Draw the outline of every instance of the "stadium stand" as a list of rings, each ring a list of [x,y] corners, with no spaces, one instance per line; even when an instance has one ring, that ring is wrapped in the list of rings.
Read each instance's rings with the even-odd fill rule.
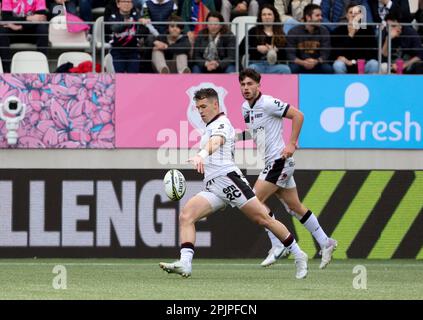
[[[12,58],[11,69],[11,73],[49,73],[49,67],[47,57],[43,53],[36,51],[21,51],[14,54]]]
[[[85,32],[71,33],[67,31],[66,26],[66,21],[64,21],[63,16],[56,16],[50,20],[49,29],[49,41],[52,48],[63,48],[70,49],[68,48],[87,49],[92,46],[88,40]]]

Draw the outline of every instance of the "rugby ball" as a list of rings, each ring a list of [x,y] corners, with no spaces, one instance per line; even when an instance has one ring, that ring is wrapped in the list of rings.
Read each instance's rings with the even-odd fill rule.
[[[163,181],[164,185],[165,192],[169,198],[169,199],[173,201],[177,201],[181,199],[184,195],[186,190],[186,182],[184,176],[180,171],[175,169],[170,169],[166,174]]]

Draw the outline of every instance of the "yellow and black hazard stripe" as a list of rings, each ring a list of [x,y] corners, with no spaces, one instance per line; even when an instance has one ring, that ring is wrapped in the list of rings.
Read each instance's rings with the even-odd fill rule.
[[[314,212],[327,234],[337,239],[339,244],[334,256],[339,259],[346,258],[369,258],[378,259],[401,258],[414,258],[423,259],[423,171],[371,171],[367,170],[347,171],[311,171],[297,170],[295,176],[300,196],[304,204]],[[319,248],[309,232],[302,226],[300,222],[294,219],[293,225],[297,239],[299,240],[302,248],[312,256],[317,257]]]

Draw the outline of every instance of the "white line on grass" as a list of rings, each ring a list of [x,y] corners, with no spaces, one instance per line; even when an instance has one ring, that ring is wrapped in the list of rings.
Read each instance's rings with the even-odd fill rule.
[[[0,266],[53,266],[59,264],[70,266],[85,266],[89,267],[94,266],[140,266],[155,265],[156,263],[147,262],[133,263],[103,263],[91,262],[81,263],[63,262],[59,261],[55,262],[38,262],[0,262]],[[368,267],[375,266],[390,267],[388,266],[415,267],[423,265],[421,262],[411,263],[395,263],[389,262],[385,263],[369,263],[361,262],[359,263],[367,266]],[[201,263],[201,262],[195,265],[202,266],[258,266],[257,264],[247,263]],[[329,268],[340,267],[344,267],[350,265],[343,263],[339,264],[333,263]],[[280,265],[288,265],[282,263],[275,266],[276,267]],[[352,261],[351,264],[358,264]],[[265,269],[264,267],[259,269]]]

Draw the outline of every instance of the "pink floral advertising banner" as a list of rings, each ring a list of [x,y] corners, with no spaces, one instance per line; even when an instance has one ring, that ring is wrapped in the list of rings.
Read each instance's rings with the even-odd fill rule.
[[[5,74],[0,76],[0,97],[2,105],[0,124],[0,148],[115,148],[115,82],[114,75],[104,74]],[[5,106],[11,97],[15,97],[25,106],[23,117],[17,130],[18,139],[16,144],[9,144],[7,139],[8,129],[7,121],[13,121],[15,115],[6,113]]]

